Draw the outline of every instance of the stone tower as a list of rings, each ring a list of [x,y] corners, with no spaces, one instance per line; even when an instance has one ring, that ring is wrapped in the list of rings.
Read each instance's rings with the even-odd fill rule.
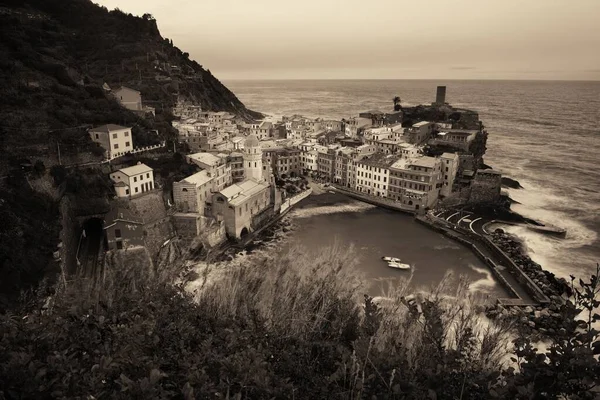
[[[446,94],[446,86],[437,86],[436,100],[435,104],[441,106],[445,104]]]
[[[258,139],[255,135],[251,134],[246,139],[244,143],[244,153],[243,155],[245,175],[246,179],[254,179],[260,181],[264,180],[263,179],[262,150]]]

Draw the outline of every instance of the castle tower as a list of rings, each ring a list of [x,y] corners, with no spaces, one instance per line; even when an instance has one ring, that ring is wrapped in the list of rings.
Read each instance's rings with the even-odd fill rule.
[[[253,133],[246,138],[244,145],[244,151],[243,155],[245,176],[247,180],[251,178],[260,181],[264,180],[263,179],[262,150],[258,139]]]
[[[437,86],[436,100],[435,104],[441,106],[445,104],[446,92],[446,86]]]

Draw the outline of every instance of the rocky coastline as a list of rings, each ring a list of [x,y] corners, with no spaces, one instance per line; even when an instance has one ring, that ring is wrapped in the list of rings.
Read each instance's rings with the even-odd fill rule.
[[[515,236],[506,233],[501,229],[497,229],[491,236],[491,240],[517,264],[523,271],[550,299],[550,303],[536,306],[506,308],[499,304],[491,305],[485,310],[488,318],[507,322],[511,321],[517,324],[517,329],[529,335],[535,335],[542,339],[548,336],[554,336],[566,330],[569,319],[563,314],[568,310],[564,309],[566,303],[565,298],[572,294],[571,286],[565,279],[556,277],[553,273],[545,270],[528,256],[526,249],[521,240]]]

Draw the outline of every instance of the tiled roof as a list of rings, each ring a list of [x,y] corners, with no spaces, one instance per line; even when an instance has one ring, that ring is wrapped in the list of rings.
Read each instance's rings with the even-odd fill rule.
[[[130,167],[129,167],[118,170],[118,171],[123,173],[128,176],[133,176],[153,171],[153,169],[145,164],[141,163],[138,164]]]
[[[210,153],[205,152],[201,152],[199,153],[192,154],[185,156],[188,158],[193,161],[201,163],[212,167],[213,166],[217,165],[221,162],[220,158]]]
[[[184,182],[194,184],[198,187],[212,180],[213,178],[209,176],[208,172],[206,170],[202,170],[202,171],[187,177],[180,182]]]
[[[93,128],[88,131],[90,132],[96,132],[109,133],[112,131],[128,129],[131,129],[128,127],[124,127],[119,125],[113,124],[108,124]]]

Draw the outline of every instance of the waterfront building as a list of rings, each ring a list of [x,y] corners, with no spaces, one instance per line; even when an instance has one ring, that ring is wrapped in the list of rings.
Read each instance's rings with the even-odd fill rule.
[[[321,178],[331,182],[333,178],[336,154],[335,149],[330,149],[326,148],[324,152],[321,145],[321,148],[316,151],[318,151],[317,158],[317,170]]]
[[[449,196],[453,190],[454,181],[456,177],[458,169],[459,162],[459,158],[458,154],[454,153],[443,153],[440,157],[441,161],[442,173],[442,184],[440,194],[445,197]]]
[[[468,151],[470,144],[475,138],[479,130],[457,129],[451,129],[442,132],[438,132],[434,137],[429,140],[429,144],[436,145],[440,145],[449,146],[462,151]]]
[[[370,118],[352,117],[346,121],[345,126],[345,134],[350,137],[355,138],[360,134],[368,127],[372,126],[372,122]]]
[[[271,151],[270,163],[274,176],[281,178],[299,176],[302,172],[302,161],[301,163],[302,153],[300,149],[290,148],[281,148],[279,149],[275,149]]]
[[[336,153],[333,177],[333,182],[337,184],[341,185],[345,187],[350,187],[348,177],[349,164],[354,154],[354,150],[351,148],[343,148],[336,150]]]
[[[388,197],[401,203],[406,206],[413,207],[415,211],[420,209],[431,208],[438,200],[440,189],[441,159],[432,157],[420,156],[415,157],[402,157],[395,162],[390,168],[389,177],[389,188]]]
[[[478,169],[471,183],[471,192],[469,198],[469,204],[495,204],[500,200],[501,194],[501,179],[502,177],[500,172],[490,169],[484,169],[486,170]]]
[[[115,191],[118,197],[126,198],[150,191],[154,189],[154,180],[153,169],[142,163],[137,163],[139,164],[129,167],[120,169],[108,175],[114,184]]]
[[[306,151],[302,151],[301,156],[301,165],[302,171],[306,173],[314,171],[318,171],[318,150],[311,149]]]
[[[344,124],[342,121],[332,120],[327,120],[323,121],[322,126],[326,132],[334,131],[339,132],[344,132]]]
[[[275,190],[270,181],[270,176],[263,176],[262,151],[258,138],[254,135],[249,135],[245,142],[244,147],[243,160],[246,180],[227,187],[217,192],[212,195],[212,216],[218,221],[224,221],[225,231],[229,237],[240,238],[256,229],[263,219],[260,215],[270,216],[262,213],[268,210],[272,210],[273,200],[275,193],[271,193],[271,189]]]
[[[356,161],[356,190],[372,195],[380,197],[387,197],[389,180],[390,168],[398,159],[398,156],[388,155],[381,153],[376,153],[372,155]]]
[[[365,131],[364,136],[365,143],[369,144],[373,144],[375,142],[386,139],[391,139],[393,135],[392,127],[382,126],[384,127],[370,128]]]
[[[107,124],[89,130],[88,132],[92,140],[97,143],[106,150],[106,158],[110,160],[125,155],[133,150],[133,139],[130,127],[125,127],[113,124]]]

